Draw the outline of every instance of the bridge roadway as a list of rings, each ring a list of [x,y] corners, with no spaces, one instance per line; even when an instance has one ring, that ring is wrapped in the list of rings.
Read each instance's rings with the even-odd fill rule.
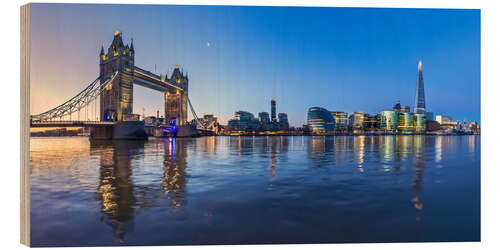
[[[135,68],[134,66],[134,83],[141,86],[153,89],[159,91],[166,92],[171,88],[173,88],[182,91],[182,88],[179,87],[166,81],[162,81],[161,76],[155,74],[146,70],[140,68],[136,66]]]
[[[33,121],[29,124],[31,128],[42,127],[102,127],[113,126],[118,122],[109,122],[103,121],[105,122],[97,121]]]

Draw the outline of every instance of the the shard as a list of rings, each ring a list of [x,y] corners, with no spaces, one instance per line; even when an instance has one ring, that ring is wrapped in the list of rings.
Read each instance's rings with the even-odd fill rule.
[[[425,114],[425,102],[424,85],[422,71],[422,61],[419,61],[418,66],[418,73],[417,77],[415,94],[414,105],[414,113],[417,114]]]

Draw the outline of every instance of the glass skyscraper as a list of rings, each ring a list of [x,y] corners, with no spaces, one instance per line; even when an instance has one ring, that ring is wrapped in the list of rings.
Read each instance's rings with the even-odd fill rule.
[[[276,115],[276,99],[272,98],[271,101],[271,121],[273,122],[277,122]]]
[[[415,119],[414,114],[409,112],[400,112],[398,116],[398,131],[401,133],[413,133],[415,130],[415,125],[414,127]]]
[[[419,61],[418,66],[418,73],[417,78],[415,95],[414,104],[414,113],[417,114],[425,114],[425,102],[424,85],[422,71],[422,61]]]
[[[336,111],[332,111],[331,113],[334,118],[335,122],[335,126],[336,130],[343,131],[347,130],[348,126],[348,114],[345,112]]]
[[[378,119],[379,127],[382,131],[389,132],[396,132],[398,124],[398,113],[400,112],[393,110],[382,110],[379,114]]]
[[[308,109],[307,124],[310,128],[313,134],[314,133],[320,134],[322,133],[333,132],[335,128],[335,121],[330,111],[320,107],[312,107]]]
[[[426,115],[424,114],[414,114],[414,116],[415,122],[414,120],[415,128],[415,132],[420,133],[422,133],[426,131]]]

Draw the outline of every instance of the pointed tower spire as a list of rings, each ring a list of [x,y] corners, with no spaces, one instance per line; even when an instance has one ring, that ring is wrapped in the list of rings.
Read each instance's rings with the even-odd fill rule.
[[[419,114],[425,114],[425,99],[424,86],[422,70],[422,61],[420,60],[418,64],[418,70],[416,86],[414,104],[414,113]]]
[[[112,44],[116,49],[119,48],[123,48],[125,47],[122,40],[122,32],[120,32],[117,28],[114,34],[114,38]]]
[[[133,39],[132,37],[131,40],[130,51],[134,52]]]
[[[101,56],[104,55],[104,43],[101,43],[101,49],[100,54]]]

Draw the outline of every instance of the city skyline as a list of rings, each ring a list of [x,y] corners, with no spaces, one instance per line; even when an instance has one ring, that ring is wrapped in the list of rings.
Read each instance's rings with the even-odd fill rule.
[[[269,111],[269,100],[276,97],[278,110],[287,114],[291,126],[305,125],[307,109],[314,106],[351,113],[358,110],[373,114],[390,107],[398,100],[404,105],[412,105],[415,91],[416,63],[421,59],[426,66],[425,89],[427,111],[450,116],[458,120],[466,119],[480,122],[479,10],[381,9],[347,8],[189,6],[69,5],[33,4],[32,23],[31,113],[40,113],[58,105],[74,95],[98,75],[99,52],[102,42],[106,48],[110,44],[114,30],[119,29],[128,43],[133,36],[137,64],[160,73],[172,73],[174,65],[180,65],[190,77],[190,98],[198,114],[215,114],[225,125],[237,109],[253,112]],[[134,86],[134,113],[152,115],[163,111],[162,93]],[[351,30],[344,26],[349,23]]]

